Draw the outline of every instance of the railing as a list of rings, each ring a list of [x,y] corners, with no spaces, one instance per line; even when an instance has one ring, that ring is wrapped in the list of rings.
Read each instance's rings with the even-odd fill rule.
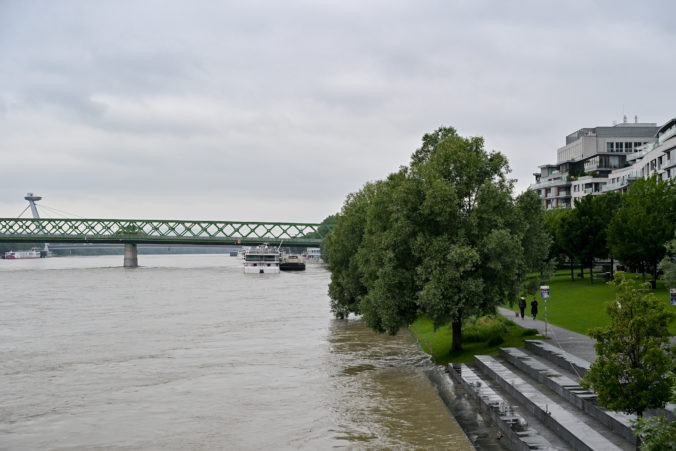
[[[286,246],[317,246],[333,226],[309,223],[247,222],[168,220],[92,219],[51,219],[0,218],[0,241],[9,242],[69,242],[163,244],[231,244],[255,245],[264,243],[277,244],[282,243]]]

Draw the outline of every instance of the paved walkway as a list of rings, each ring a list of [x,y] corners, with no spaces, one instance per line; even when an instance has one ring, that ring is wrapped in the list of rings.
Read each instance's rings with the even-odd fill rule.
[[[596,354],[594,348],[595,340],[587,336],[549,324],[546,324],[546,334],[550,339],[548,343],[570,353],[591,363],[596,359]],[[525,328],[533,328],[538,330],[540,334],[545,335],[545,330],[544,313],[538,314],[538,319],[534,320],[528,314],[529,308],[523,320],[520,316],[516,317],[513,311],[498,306],[498,312],[508,319]]]

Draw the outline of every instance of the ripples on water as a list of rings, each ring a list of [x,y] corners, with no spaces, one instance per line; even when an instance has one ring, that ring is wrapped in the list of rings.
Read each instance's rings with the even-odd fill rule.
[[[332,447],[410,449],[470,449],[464,436],[424,373],[437,370],[405,331],[394,337],[373,334],[357,320],[339,321],[331,318],[327,296],[328,272],[316,265],[308,265],[308,271],[275,275],[243,275],[240,260],[224,255],[139,256],[143,268],[121,269],[122,256],[54,258],[40,260],[0,262],[0,449],[324,449]]]

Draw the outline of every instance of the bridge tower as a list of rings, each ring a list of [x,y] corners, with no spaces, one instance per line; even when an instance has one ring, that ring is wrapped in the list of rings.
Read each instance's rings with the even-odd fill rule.
[[[32,193],[27,193],[27,195],[23,198],[28,201],[34,219],[40,219],[40,217],[35,202],[40,200],[43,198],[40,196],[36,196]]]
[[[30,203],[29,204],[34,219],[40,219],[40,217],[35,203],[43,198],[41,196],[37,196],[32,193],[26,193],[28,194],[23,198]],[[46,257],[49,253],[48,243],[45,243],[44,248],[42,252]]]

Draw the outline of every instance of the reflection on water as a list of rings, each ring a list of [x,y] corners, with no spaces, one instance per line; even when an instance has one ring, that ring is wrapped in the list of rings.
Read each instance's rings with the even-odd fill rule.
[[[338,437],[349,443],[364,443],[365,447],[407,448],[412,446],[422,448],[469,449],[466,438],[432,386],[424,371],[434,369],[426,355],[419,350],[410,334],[404,330],[394,337],[376,334],[366,328],[358,320],[346,321],[334,320],[331,324],[329,338],[331,351],[328,355],[333,369],[331,381],[331,389],[340,401],[333,406],[338,424]]]
[[[329,447],[411,449],[472,449],[426,374],[440,372],[417,347],[406,331],[394,337],[372,333],[357,320],[339,321],[331,318],[327,296],[328,272],[314,264],[306,272],[274,275],[243,275],[240,259],[219,255],[140,256],[141,269],[121,269],[122,256],[58,258],[0,263],[0,449],[325,449]]]

